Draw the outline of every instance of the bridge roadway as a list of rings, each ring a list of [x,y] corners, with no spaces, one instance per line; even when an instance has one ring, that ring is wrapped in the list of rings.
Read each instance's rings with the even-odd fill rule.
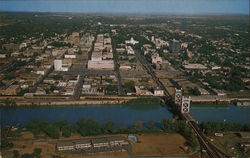
[[[173,104],[172,108],[174,108],[174,110],[180,117],[181,118],[187,122],[187,123],[194,131],[200,144],[201,149],[203,149],[202,152],[203,157],[210,158],[229,158],[231,157],[227,155],[210,142],[208,140],[204,134],[200,129],[194,118],[188,113],[183,114],[181,111],[180,107],[174,104]],[[157,84],[164,92],[165,95],[164,98],[166,102],[170,102],[173,103],[173,99],[165,87],[160,80],[155,74],[152,67],[146,59],[144,55],[143,56],[141,52],[136,51],[136,56],[146,70],[151,76],[152,78]]]

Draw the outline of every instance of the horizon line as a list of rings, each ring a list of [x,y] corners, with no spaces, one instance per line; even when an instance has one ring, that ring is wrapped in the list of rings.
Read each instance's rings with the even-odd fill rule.
[[[154,12],[146,13],[132,13],[126,12],[128,13],[122,12],[74,12],[66,11],[62,12],[58,11],[55,12],[51,11],[4,11],[0,10],[0,13],[40,13],[40,14],[44,13],[63,14],[91,14],[108,15],[175,15],[179,16],[177,15],[197,16],[212,15],[216,16],[227,15],[240,15],[249,16],[250,14],[250,13],[173,13],[156,13],[158,12],[152,13]]]

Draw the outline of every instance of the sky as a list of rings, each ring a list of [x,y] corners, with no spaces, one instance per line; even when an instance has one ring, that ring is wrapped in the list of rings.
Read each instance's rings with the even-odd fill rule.
[[[0,0],[0,11],[17,12],[64,12],[87,13],[124,13],[147,14],[249,14],[249,0]]]

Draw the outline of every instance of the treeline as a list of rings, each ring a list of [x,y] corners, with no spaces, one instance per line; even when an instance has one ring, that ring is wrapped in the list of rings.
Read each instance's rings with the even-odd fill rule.
[[[200,124],[200,126],[204,132],[208,135],[212,135],[217,132],[233,131],[238,132],[250,132],[250,124],[230,123],[232,122],[204,122]]]
[[[117,127],[114,122],[110,121],[104,124],[101,124],[93,120],[89,119],[80,119],[74,124],[72,124],[65,120],[56,122],[54,123],[49,123],[44,121],[40,121],[34,120],[27,123],[26,126],[27,130],[31,132],[36,136],[43,133],[52,138],[60,138],[61,136],[66,137],[70,137],[73,133],[78,133],[82,136],[92,136],[104,134],[119,134],[124,133],[122,134],[137,133],[152,133],[167,132],[171,132],[171,133],[175,131],[174,128],[170,130],[169,131],[166,127],[166,122],[164,121],[163,120],[159,128],[153,120],[146,122],[148,123],[144,123],[141,121],[137,121],[132,124],[134,125],[129,126],[125,126]],[[181,122],[179,121],[169,121],[168,124],[172,124],[172,126],[176,126],[176,122]]]

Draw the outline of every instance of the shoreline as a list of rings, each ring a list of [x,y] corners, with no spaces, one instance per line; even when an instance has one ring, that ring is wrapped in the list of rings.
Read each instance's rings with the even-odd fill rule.
[[[153,96],[81,96],[79,100],[75,100],[70,96],[34,96],[30,97],[24,96],[0,96],[0,107],[19,107],[42,106],[77,106],[100,105],[108,105],[108,104],[112,105],[119,104],[117,105],[136,104],[144,105],[151,104],[165,104],[162,102],[162,98]],[[228,107],[229,103],[239,107],[250,107],[250,99],[246,98],[230,98],[226,101],[221,101],[215,100],[217,101],[205,100],[192,100],[191,103],[193,107]]]

